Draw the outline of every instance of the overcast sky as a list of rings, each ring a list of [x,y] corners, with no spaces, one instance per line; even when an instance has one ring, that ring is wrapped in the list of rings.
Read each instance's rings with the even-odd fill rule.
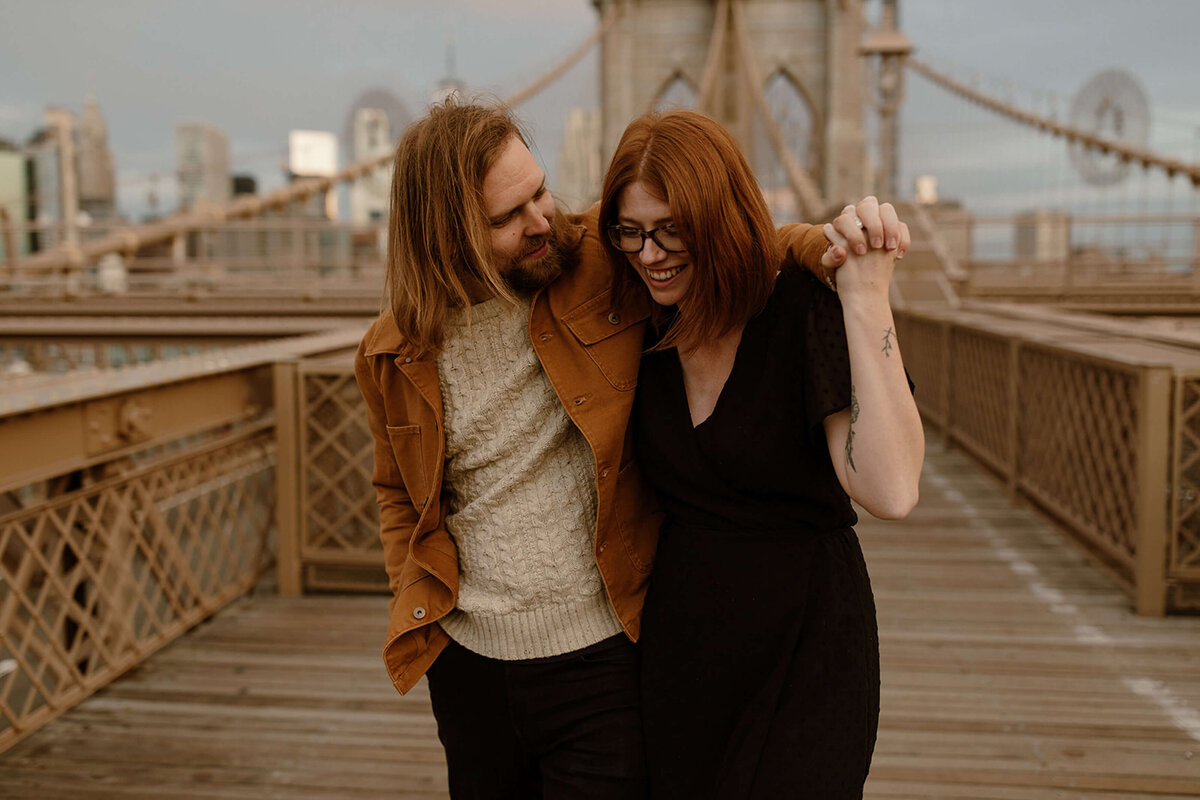
[[[589,0],[199,0],[0,0],[0,137],[22,143],[39,127],[44,106],[54,104],[80,111],[88,94],[96,98],[105,114],[118,170],[122,211],[144,211],[148,176],[157,172],[164,205],[173,200],[174,126],[181,121],[204,120],[224,128],[230,136],[235,171],[253,173],[265,189],[279,184],[287,131],[296,127],[340,132],[355,97],[370,88],[390,89],[416,114],[446,71],[447,41],[454,41],[455,71],[468,86],[504,94],[518,90],[566,55],[595,27],[597,14]],[[1054,92],[1062,108],[1091,75],[1108,67],[1133,72],[1150,98],[1152,148],[1189,161],[1200,155],[1200,56],[1194,41],[1200,28],[1200,1],[1186,0],[901,0],[901,23],[922,58],[942,67],[955,64],[962,77],[977,75],[982,89],[1011,92],[1015,100],[1049,107]],[[903,112],[903,181],[906,191],[916,173],[938,174],[944,193],[996,199],[993,205],[1020,205],[1029,189],[1026,173],[1039,170],[1036,154],[1051,146],[959,101],[909,72],[909,98]],[[531,123],[542,161],[554,177],[566,109],[597,106],[597,60],[594,55],[518,111]]]

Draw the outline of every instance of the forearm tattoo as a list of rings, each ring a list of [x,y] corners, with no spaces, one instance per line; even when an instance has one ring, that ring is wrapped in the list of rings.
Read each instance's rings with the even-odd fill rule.
[[[884,331],[882,342],[883,341],[882,351],[885,356],[886,357],[890,358],[890,354],[893,347],[893,339],[895,334],[891,326]]]
[[[850,395],[850,425],[848,430],[845,448],[846,456],[849,467],[853,470],[857,472],[852,453],[853,449],[853,442],[855,434],[853,427],[858,418],[860,409],[859,404],[856,398],[855,389],[852,383]]]

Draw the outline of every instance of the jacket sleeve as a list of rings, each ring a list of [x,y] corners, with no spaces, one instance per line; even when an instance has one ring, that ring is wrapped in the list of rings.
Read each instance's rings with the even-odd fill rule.
[[[394,604],[402,587],[401,576],[410,554],[410,546],[420,515],[412,503],[398,466],[388,433],[388,423],[384,401],[371,361],[364,356],[365,338],[355,357],[355,377],[364,400],[367,419],[374,445],[374,462],[372,480],[380,512],[380,534],[384,552],[386,569],[392,596],[389,605]]]
[[[804,223],[794,223],[779,227],[777,232],[782,258],[781,269],[798,268],[807,269],[815,275],[824,286],[830,286],[829,279],[836,270],[822,266],[821,259],[829,245],[821,226]]]

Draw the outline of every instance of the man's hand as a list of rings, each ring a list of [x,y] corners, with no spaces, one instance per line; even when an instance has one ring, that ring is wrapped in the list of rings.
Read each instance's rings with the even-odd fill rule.
[[[911,243],[908,226],[899,220],[891,203],[880,204],[874,196],[868,196],[855,205],[847,205],[834,221],[824,225],[823,231],[830,245],[821,260],[822,267],[828,270],[827,274],[832,278],[832,272],[845,263],[850,251],[863,256],[868,250],[881,248],[895,252],[896,261],[903,258]]]

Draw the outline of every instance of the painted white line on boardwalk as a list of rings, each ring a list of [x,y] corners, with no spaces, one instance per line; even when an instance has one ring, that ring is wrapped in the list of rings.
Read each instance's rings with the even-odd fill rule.
[[[1146,678],[1124,678],[1125,685],[1136,694],[1151,699],[1159,705],[1179,728],[1189,734],[1194,739],[1200,742],[1200,713],[1191,708],[1160,681]]]
[[[928,474],[929,481],[940,489],[947,500],[959,504],[967,518],[967,525],[990,543],[998,560],[1004,561],[1015,574],[1025,576],[1028,590],[1046,605],[1052,614],[1075,616],[1078,621],[1069,620],[1075,640],[1081,644],[1110,648],[1115,646],[1114,640],[1099,627],[1080,620],[1082,614],[1077,605],[1068,602],[1063,593],[1037,579],[1038,571],[1036,566],[1022,557],[986,519],[979,518],[975,508],[947,478],[939,474]],[[1163,682],[1147,678],[1122,677],[1122,682],[1131,691],[1154,702],[1165,712],[1172,723],[1196,741],[1200,741],[1200,714],[1172,692]]]
[[[1097,627],[1093,625],[1081,623],[1073,626],[1073,630],[1076,640],[1084,644],[1092,644],[1109,645],[1114,642],[1110,637]]]
[[[1034,595],[1047,604],[1052,605],[1065,604],[1066,600],[1063,594],[1058,590],[1047,586],[1039,581],[1034,581],[1029,583],[1029,589]]]

